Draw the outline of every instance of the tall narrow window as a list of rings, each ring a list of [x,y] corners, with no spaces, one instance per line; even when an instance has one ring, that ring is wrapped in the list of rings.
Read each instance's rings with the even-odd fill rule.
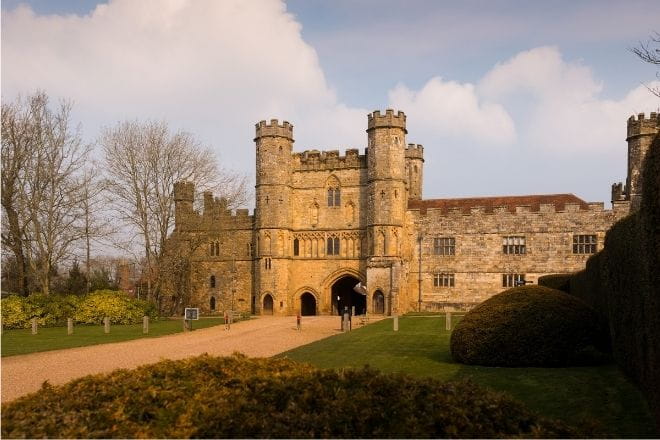
[[[334,206],[338,207],[341,205],[340,194],[340,190],[339,188],[335,188],[334,195]]]
[[[209,252],[211,256],[219,256],[220,254],[220,246],[219,241],[214,241],[210,243]]]
[[[329,188],[328,191],[328,206],[330,207],[334,206],[334,190],[333,188]]]
[[[293,252],[294,256],[299,256],[299,239],[295,238],[293,242]]]
[[[209,280],[209,284],[210,288],[215,288],[216,286],[216,279],[215,275],[211,275]]]
[[[340,242],[339,238],[335,237],[328,237],[327,240],[327,245],[326,254],[329,255],[339,255],[340,251]]]

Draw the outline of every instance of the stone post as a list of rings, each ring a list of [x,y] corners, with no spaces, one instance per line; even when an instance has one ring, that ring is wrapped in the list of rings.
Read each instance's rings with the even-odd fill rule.
[[[4,326],[3,316],[2,318],[0,315],[0,336],[1,336],[4,330],[3,326]]]
[[[393,318],[393,331],[395,331],[395,332],[399,330],[399,326],[398,315],[397,313],[394,313]]]
[[[191,330],[192,324],[191,326],[192,321],[184,319],[183,322],[183,331],[186,332]]]
[[[108,317],[104,317],[103,321],[104,323],[104,333],[109,334],[110,332],[110,318]]]
[[[451,322],[451,312],[446,312],[446,330],[449,331],[451,330],[452,323]]]
[[[67,335],[70,335],[74,333],[74,325],[73,320],[72,318],[68,318],[67,321]]]
[[[32,328],[31,333],[35,336],[38,332],[37,318],[32,318],[31,323]]]
[[[143,334],[148,334],[149,332],[149,317],[147,316],[143,316]]]

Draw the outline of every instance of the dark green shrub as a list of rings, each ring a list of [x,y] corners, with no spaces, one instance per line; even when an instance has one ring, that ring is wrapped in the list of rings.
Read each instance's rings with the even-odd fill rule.
[[[464,316],[452,333],[450,343],[452,356],[457,362],[490,366],[558,366],[581,365],[601,362],[607,357],[602,353],[607,351],[607,332],[595,312],[581,300],[560,291],[541,286],[523,286],[504,291],[483,302]]]
[[[553,274],[549,275],[542,276],[538,278],[538,285],[554,289],[563,291],[569,293],[570,284],[570,280],[573,274]]]
[[[2,406],[2,437],[109,438],[355,438],[376,437],[415,438],[462,437],[573,437],[583,435],[559,422],[540,418],[506,396],[466,382],[444,383],[431,379],[417,379],[402,375],[386,375],[372,369],[336,371],[316,369],[284,359],[250,359],[243,357],[219,358],[204,356],[178,361],[166,361],[132,370],[118,370],[107,375],[88,376],[58,387],[45,385],[40,391]]]

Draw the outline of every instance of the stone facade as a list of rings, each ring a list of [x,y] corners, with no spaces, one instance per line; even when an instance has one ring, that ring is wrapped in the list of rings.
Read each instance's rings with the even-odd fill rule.
[[[180,182],[175,186],[176,226],[170,242],[198,243],[192,249],[189,272],[189,306],[199,306],[204,312],[230,310],[269,314],[331,314],[350,306],[357,313],[402,313],[413,310],[467,309],[518,281],[535,282],[540,275],[580,270],[591,253],[603,246],[605,233],[614,222],[628,214],[641,193],[639,173],[643,159],[660,124],[658,115],[631,117],[628,122],[628,176],[625,188],[621,183],[612,186],[612,209],[606,210],[603,203],[588,203],[571,194],[422,200],[423,146],[407,143],[406,115],[389,110],[368,115],[367,148],[362,156],[357,149],[348,149],[343,157],[338,151],[316,151],[293,152],[293,126],[287,122],[262,121],[256,125],[256,207],[252,217],[247,210],[229,211],[224,200],[205,193],[202,213],[193,210],[195,190],[190,183]],[[353,288],[359,281],[366,290],[366,297]]]

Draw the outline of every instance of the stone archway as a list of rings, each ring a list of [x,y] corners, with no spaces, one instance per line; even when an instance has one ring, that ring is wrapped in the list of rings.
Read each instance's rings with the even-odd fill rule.
[[[366,314],[366,295],[362,295],[353,290],[354,286],[361,281],[352,275],[346,275],[336,280],[332,285],[331,290],[332,315],[340,315],[346,306],[350,311],[355,306],[355,314],[358,315]]]
[[[302,316],[312,316],[317,314],[317,302],[315,297],[312,293],[308,292],[304,292],[300,297],[300,308]]]
[[[385,314],[385,298],[383,292],[380,290],[376,290],[373,294],[372,298],[373,310],[373,314]]]
[[[263,298],[262,305],[263,303],[262,310],[262,315],[273,315],[273,302],[274,304],[273,298],[270,294],[266,294]]]

